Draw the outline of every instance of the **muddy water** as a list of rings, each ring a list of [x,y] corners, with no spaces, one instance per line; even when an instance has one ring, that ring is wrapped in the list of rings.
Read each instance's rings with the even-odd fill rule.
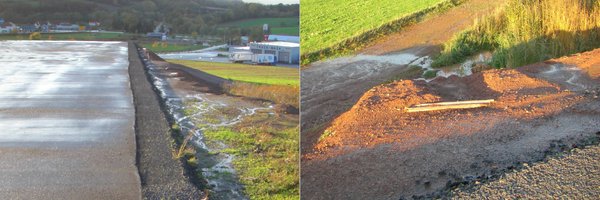
[[[241,98],[220,94],[210,93],[196,89],[195,85],[191,83],[181,73],[185,72],[172,70],[165,66],[159,66],[145,59],[148,70],[153,79],[153,83],[160,92],[160,95],[167,105],[168,111],[171,116],[182,128],[182,132],[186,134],[191,131],[194,135],[193,144],[200,148],[198,157],[202,173],[208,182],[213,192],[213,197],[220,199],[248,199],[243,194],[243,186],[239,183],[233,163],[236,156],[224,153],[218,153],[228,147],[220,142],[204,140],[203,131],[209,128],[229,127],[233,126],[240,122],[246,117],[253,115],[259,112],[272,114],[274,111],[273,106],[269,103],[264,103],[245,100]]]

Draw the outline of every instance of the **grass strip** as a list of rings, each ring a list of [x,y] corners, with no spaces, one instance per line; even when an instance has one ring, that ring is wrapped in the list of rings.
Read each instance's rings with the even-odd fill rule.
[[[265,66],[230,63],[222,63],[198,61],[176,60],[166,60],[169,62],[186,66],[203,71],[210,74],[235,81],[238,81],[251,83],[275,85],[280,85],[299,86],[300,83],[299,78],[299,71],[297,68],[293,68],[270,66]]]

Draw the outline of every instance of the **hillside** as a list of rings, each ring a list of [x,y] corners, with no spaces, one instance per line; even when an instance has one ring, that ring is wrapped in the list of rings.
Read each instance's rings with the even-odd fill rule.
[[[219,27],[224,28],[234,28],[262,30],[263,24],[269,24],[271,34],[286,35],[291,35],[298,36],[300,31],[299,24],[299,17],[288,17],[286,18],[266,18],[246,19],[238,21],[235,21],[223,24]]]
[[[218,34],[211,27],[221,23],[251,18],[268,17],[297,17],[299,13],[298,5],[265,5],[253,3],[245,3],[240,0],[219,1],[215,0],[133,0],[129,1],[121,0],[64,0],[54,1],[32,0],[0,0],[0,16],[8,21],[23,24],[39,21],[43,22],[48,21],[55,23],[63,22],[80,23],[86,23],[90,21],[99,21],[106,30],[123,30],[128,32],[143,33],[152,31],[157,24],[163,21],[170,25],[174,33],[188,33]]]

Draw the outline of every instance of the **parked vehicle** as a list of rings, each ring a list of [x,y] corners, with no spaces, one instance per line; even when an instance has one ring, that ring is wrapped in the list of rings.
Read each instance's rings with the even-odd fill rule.
[[[252,57],[252,63],[262,65],[275,65],[276,61],[275,56],[271,54],[253,54]]]
[[[231,62],[241,63],[247,61],[252,61],[252,59],[253,53],[249,52],[234,52],[236,53],[231,53],[229,56],[229,60],[233,61]]]

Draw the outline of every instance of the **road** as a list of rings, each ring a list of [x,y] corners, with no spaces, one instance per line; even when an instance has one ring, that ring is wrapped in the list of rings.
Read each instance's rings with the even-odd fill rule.
[[[4,131],[0,132],[0,199],[141,199],[141,186],[136,163],[136,149],[134,127],[135,116],[128,72],[128,48],[125,42],[6,41],[0,43],[0,82],[0,129]]]

